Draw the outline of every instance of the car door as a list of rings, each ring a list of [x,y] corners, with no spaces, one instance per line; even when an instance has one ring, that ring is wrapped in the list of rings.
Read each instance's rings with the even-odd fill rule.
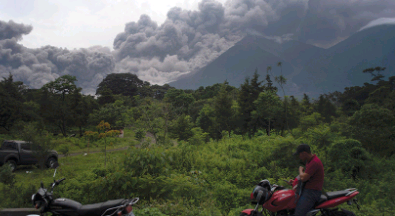
[[[26,142],[19,144],[21,145],[20,154],[20,159],[22,164],[25,165],[33,164],[37,163],[37,160],[34,155],[31,148],[31,144]]]

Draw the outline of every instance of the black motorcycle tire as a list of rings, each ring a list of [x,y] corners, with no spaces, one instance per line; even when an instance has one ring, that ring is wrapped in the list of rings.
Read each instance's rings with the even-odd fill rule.
[[[245,213],[241,213],[240,216],[261,216],[263,215],[259,212],[253,212],[249,215]]]
[[[53,164],[58,161],[55,159],[57,158],[51,157],[47,160],[46,165],[47,168],[52,168]]]
[[[337,212],[338,214],[335,216],[356,216],[355,213],[352,212],[345,209],[342,209]]]
[[[333,210],[325,212],[322,214],[319,215],[322,216],[320,215],[324,216],[356,216],[355,213],[352,212],[345,209],[340,209],[336,210]]]

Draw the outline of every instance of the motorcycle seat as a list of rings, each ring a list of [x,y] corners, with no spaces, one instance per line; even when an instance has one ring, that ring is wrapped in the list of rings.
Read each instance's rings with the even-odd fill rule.
[[[344,196],[350,192],[346,190],[342,190],[344,191],[340,191],[328,192],[327,195],[328,200],[334,199],[340,197]]]
[[[324,202],[328,200],[328,199],[325,195],[321,195],[320,199],[316,205],[318,206],[319,205]]]
[[[81,216],[93,215],[100,216],[108,209],[114,207],[125,204],[128,201],[125,199],[118,199],[116,200],[110,200],[105,202],[93,204],[84,205],[78,210],[78,214]],[[113,213],[113,211],[108,211],[105,215]]]

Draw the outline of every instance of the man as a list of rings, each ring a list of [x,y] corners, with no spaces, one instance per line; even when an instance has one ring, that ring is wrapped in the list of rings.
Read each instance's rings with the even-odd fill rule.
[[[305,183],[304,190],[303,188],[302,194],[298,201],[294,216],[305,216],[310,210],[314,208],[315,204],[320,200],[321,193],[324,181],[324,169],[321,161],[315,154],[311,154],[310,147],[306,144],[302,144],[297,147],[297,151],[293,155],[298,155],[301,160],[306,163],[306,171],[301,165],[299,168],[299,176],[301,181]],[[292,183],[292,180],[289,181]]]

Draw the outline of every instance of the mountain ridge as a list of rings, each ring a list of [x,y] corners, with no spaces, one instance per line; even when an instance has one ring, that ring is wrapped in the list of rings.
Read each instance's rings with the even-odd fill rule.
[[[217,58],[195,73],[183,77],[169,84],[177,88],[188,89],[195,89],[201,86],[207,86],[227,80],[229,84],[238,87],[244,82],[246,76],[251,77],[257,67],[261,76],[266,74],[266,66],[272,66],[272,73],[275,77],[280,74],[277,64],[280,60],[283,64],[282,73],[288,80],[285,86],[286,94],[300,96],[304,93],[314,96],[325,93],[342,90],[346,87],[354,85],[361,85],[365,82],[370,82],[370,75],[362,73],[362,69],[379,66],[388,68],[383,74],[387,76],[393,73],[395,66],[395,25],[383,25],[370,28],[357,32],[341,42],[327,49],[322,48],[294,40],[286,41],[281,44],[260,36],[247,36],[241,40]]]

